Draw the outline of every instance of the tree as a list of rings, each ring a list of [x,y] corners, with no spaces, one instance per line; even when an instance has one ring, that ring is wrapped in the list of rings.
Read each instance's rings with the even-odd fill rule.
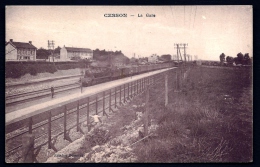
[[[54,54],[56,54],[60,55],[60,51],[61,47],[58,46],[58,47],[54,49]]]
[[[225,60],[225,54],[223,52],[220,56],[220,64],[223,65]]]
[[[234,61],[234,58],[230,56],[227,56],[226,59],[226,61],[228,65],[232,65]]]
[[[246,65],[250,65],[251,64],[250,60],[249,53],[245,53],[243,63]]]
[[[49,53],[49,51],[43,48],[39,48],[41,49],[37,49],[36,52],[36,59],[48,59]]]
[[[243,64],[243,61],[244,57],[242,53],[241,52],[237,54],[237,58],[235,63],[238,64]]]
[[[167,55],[163,55],[160,57],[167,61],[171,61],[171,55],[169,54],[165,54]]]

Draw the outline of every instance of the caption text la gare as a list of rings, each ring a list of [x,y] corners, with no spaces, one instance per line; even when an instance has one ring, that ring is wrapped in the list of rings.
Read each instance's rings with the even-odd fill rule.
[[[125,13],[111,14],[106,13],[105,15],[104,13],[104,17],[127,17],[127,14]],[[156,17],[156,15],[154,14],[150,14],[148,13],[144,15],[142,14],[138,14],[137,17]],[[133,17],[134,16],[136,15],[129,15]]]

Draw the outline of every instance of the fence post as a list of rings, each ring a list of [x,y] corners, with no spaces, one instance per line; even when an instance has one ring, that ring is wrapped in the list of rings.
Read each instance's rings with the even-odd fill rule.
[[[96,108],[96,115],[98,115],[98,96],[96,94],[96,106],[95,104]]]
[[[89,98],[88,96],[87,105],[87,123],[88,131],[90,131],[90,124],[89,117],[89,113],[90,105]]]
[[[141,78],[140,81],[140,94],[142,92],[143,80],[143,78]]]
[[[116,100],[117,102],[116,97],[116,86],[115,89],[115,109],[116,107]]]
[[[129,82],[128,84],[128,100],[129,98]]]
[[[148,84],[148,79],[150,78],[146,77],[145,80],[145,88],[146,88]]]
[[[22,162],[25,163],[33,163],[35,158],[34,157],[34,138],[35,138],[34,134],[24,134],[22,138],[22,141],[23,145],[22,143],[23,147],[22,145],[23,153]]]
[[[134,86],[134,91],[133,92],[135,97],[136,93],[136,82],[135,80],[133,84]]]
[[[120,88],[120,99],[119,104],[120,106],[121,100],[121,84],[119,88]]]
[[[165,78],[165,108],[168,104],[168,76],[166,73]]]
[[[125,102],[125,83],[124,85],[124,104]]]
[[[148,134],[148,123],[149,119],[148,121],[149,109],[149,85],[146,90],[146,98],[145,107],[144,122],[145,120],[144,125],[144,135],[147,136]]]
[[[105,114],[105,91],[103,91],[103,117]]]
[[[22,138],[22,145],[23,153],[22,162],[25,163],[30,163],[34,162],[34,137],[35,137],[33,133],[32,135],[32,127],[33,121],[32,123],[32,118],[31,116],[28,120],[28,128],[29,128],[28,130],[29,134],[24,134]]]
[[[200,72],[200,77],[202,81],[203,75],[202,70],[202,66],[199,66]]]
[[[65,104],[64,111],[64,139],[66,139],[66,125],[67,119],[66,114],[67,108]]]
[[[77,133],[79,130],[79,101],[78,99],[77,108]]]
[[[147,85],[147,81],[148,77],[145,77],[144,82],[144,90],[146,90]]]
[[[145,78],[143,78],[142,81],[142,93],[144,91],[145,83]]]
[[[145,82],[145,78],[143,78],[142,81],[142,93],[144,90]]]
[[[49,110],[48,115],[48,149],[51,149],[51,113]]]
[[[133,84],[134,85],[132,81],[131,84],[131,99],[133,96],[133,90],[132,92],[133,88]]]
[[[137,93],[136,94],[140,93],[138,92],[139,90],[139,84],[137,79]],[[140,83],[140,78],[139,81]]]
[[[144,88],[144,78],[142,78],[141,81],[141,92],[143,92]]]
[[[178,90],[178,86],[177,83],[178,85],[177,75],[177,71],[175,71],[175,78],[176,76],[175,83],[175,89]]]
[[[33,121],[31,116],[29,119],[29,126],[28,124],[29,128],[29,134],[32,134],[32,127]]]
[[[110,88],[109,97],[109,113],[111,110],[111,90]]]

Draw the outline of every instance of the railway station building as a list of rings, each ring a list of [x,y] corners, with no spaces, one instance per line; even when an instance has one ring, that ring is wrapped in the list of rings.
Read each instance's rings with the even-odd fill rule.
[[[78,58],[76,57],[83,59],[93,59],[93,50],[92,50],[88,48],[81,48],[69,47],[65,47],[64,45],[64,47],[60,49],[60,59],[63,60],[70,60],[74,58]]]
[[[29,43],[23,42],[14,42],[13,39],[9,39],[11,40],[5,44],[5,57],[6,61],[36,61],[36,49],[37,49],[33,44],[32,46],[32,41],[27,42]]]

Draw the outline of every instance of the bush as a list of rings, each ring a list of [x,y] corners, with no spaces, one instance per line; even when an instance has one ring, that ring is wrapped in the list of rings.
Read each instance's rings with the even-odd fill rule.
[[[109,131],[108,131],[104,129],[99,128],[95,128],[93,131],[93,134],[87,135],[86,134],[85,140],[89,142],[91,146],[92,147],[98,145],[102,145],[108,142],[110,138],[110,134]]]
[[[11,78],[20,78],[22,75],[22,70],[18,67],[14,67],[10,70],[10,74],[9,74]]]
[[[46,72],[53,73],[57,71],[57,70],[55,66],[53,65],[49,65],[48,67],[48,71]]]
[[[29,66],[29,73],[34,76],[38,75],[37,74],[37,68],[35,66],[31,66],[30,68]]]

